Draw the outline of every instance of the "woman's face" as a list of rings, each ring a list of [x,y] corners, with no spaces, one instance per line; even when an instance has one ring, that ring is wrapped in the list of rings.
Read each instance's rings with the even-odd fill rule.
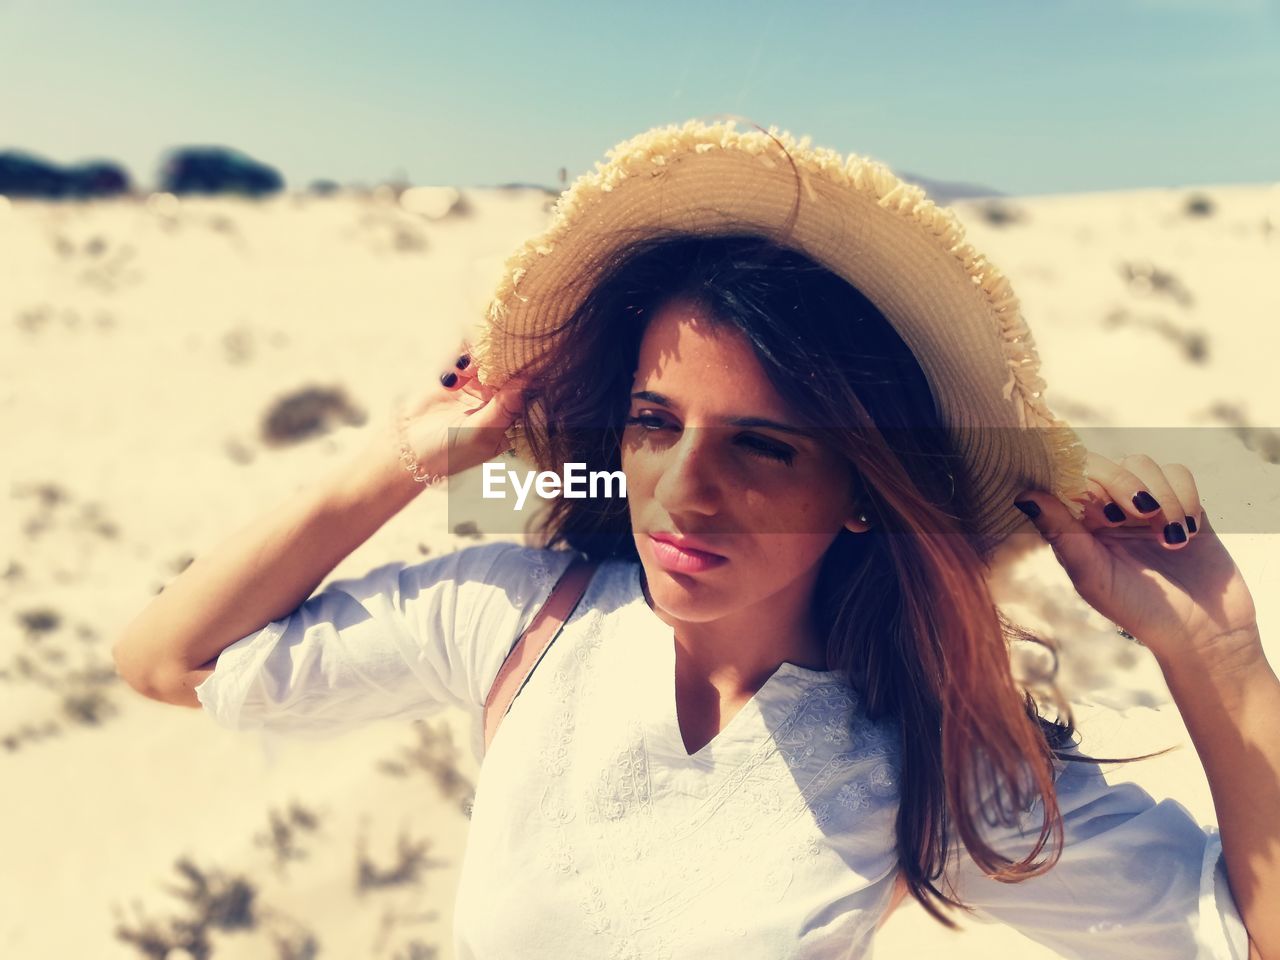
[[[768,380],[748,341],[734,329],[712,327],[703,308],[677,299],[655,313],[642,339],[621,451],[633,535],[653,601],[674,617],[693,622],[716,620],[788,588],[811,587],[820,559],[844,525],[857,530],[848,463],[805,433]],[[691,544],[715,555],[676,550],[653,539],[663,535],[696,538]]]

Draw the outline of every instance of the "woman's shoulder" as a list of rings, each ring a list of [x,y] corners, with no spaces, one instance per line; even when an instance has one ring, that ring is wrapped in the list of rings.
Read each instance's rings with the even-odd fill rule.
[[[576,559],[584,562],[598,575],[616,576],[631,571],[635,565],[623,559],[610,558],[593,560],[572,549],[550,548],[526,545],[511,541],[492,541],[463,548],[450,555],[459,566],[478,579],[498,582],[513,579],[530,579],[537,583],[548,583],[557,579]]]
[[[483,574],[524,573],[528,574],[567,566],[577,554],[569,550],[553,549],[525,545],[514,541],[496,540],[464,547],[450,554],[458,564]]]
[[[477,629],[489,626],[480,622],[507,610],[520,611],[522,623],[540,608],[575,559],[588,559],[575,550],[526,545],[511,541],[491,541],[465,547],[459,550],[419,564],[412,568],[411,580],[417,580],[416,587],[451,582],[459,609],[471,609],[464,617]],[[591,576],[585,588],[584,598],[589,605],[607,610],[622,605],[629,596],[634,576],[634,565],[623,560],[603,559],[588,562]],[[472,618],[470,611],[476,611],[479,616]]]
[[[586,562],[592,575],[590,583],[597,587],[626,581],[633,568],[632,564],[616,559],[591,560],[575,550],[534,546],[511,541],[491,541],[465,547],[446,555],[420,563],[415,567],[427,575],[439,575],[441,565],[450,568],[447,575],[459,584],[505,588],[516,599],[530,593],[539,594],[549,591],[576,559]]]
[[[530,546],[510,541],[491,541],[472,545],[419,563],[414,568],[430,579],[443,575],[453,580],[458,588],[496,588],[508,592],[515,603],[527,595],[545,592],[557,581],[577,555],[571,551]]]

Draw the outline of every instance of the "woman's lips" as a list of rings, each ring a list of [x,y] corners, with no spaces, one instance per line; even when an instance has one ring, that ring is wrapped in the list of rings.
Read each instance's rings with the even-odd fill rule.
[[[651,548],[658,563],[666,570],[683,573],[694,573],[708,570],[728,562],[727,558],[713,553],[680,547],[668,541],[659,539],[651,535],[650,540]]]

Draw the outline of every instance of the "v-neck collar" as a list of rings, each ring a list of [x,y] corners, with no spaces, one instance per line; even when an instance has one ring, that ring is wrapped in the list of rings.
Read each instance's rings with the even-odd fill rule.
[[[784,660],[749,699],[734,714],[719,732],[693,754],[688,752],[681,732],[676,697],[676,642],[674,629],[656,614],[645,599],[641,577],[642,564],[633,563],[630,608],[639,632],[639,652],[644,654],[644,680],[654,692],[650,726],[658,747],[666,755],[691,764],[714,764],[718,758],[731,763],[736,753],[749,750],[770,735],[765,709],[780,699],[791,699],[796,692],[814,683],[828,682],[840,676],[837,670],[815,670]]]

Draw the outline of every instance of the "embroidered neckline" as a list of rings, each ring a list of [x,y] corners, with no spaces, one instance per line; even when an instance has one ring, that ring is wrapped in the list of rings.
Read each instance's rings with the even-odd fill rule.
[[[637,610],[632,603],[644,601],[637,572],[618,565],[601,578],[583,616],[570,625],[569,644],[555,647],[526,709],[525,723],[510,726],[512,740],[500,741],[491,762],[515,764],[508,774],[523,784],[537,784],[525,825],[544,847],[534,860],[548,871],[531,883],[553,883],[576,908],[582,928],[600,935],[613,957],[668,959],[691,954],[688,928],[669,938],[676,917],[723,912],[724,897],[750,890],[748,911],[777,910],[797,877],[806,882],[831,863],[853,878],[858,896],[870,902],[893,861],[892,827],[897,789],[896,732],[859,716],[859,697],[843,680],[791,664],[778,669],[802,682],[781,681],[774,692],[786,691],[784,704],[774,697],[766,736],[741,741],[731,761],[710,770],[682,763],[664,747],[658,754],[648,721],[649,670],[659,658],[634,659],[646,634],[638,615],[654,616],[652,609]],[[478,818],[487,856],[509,856],[510,824],[488,833]]]

